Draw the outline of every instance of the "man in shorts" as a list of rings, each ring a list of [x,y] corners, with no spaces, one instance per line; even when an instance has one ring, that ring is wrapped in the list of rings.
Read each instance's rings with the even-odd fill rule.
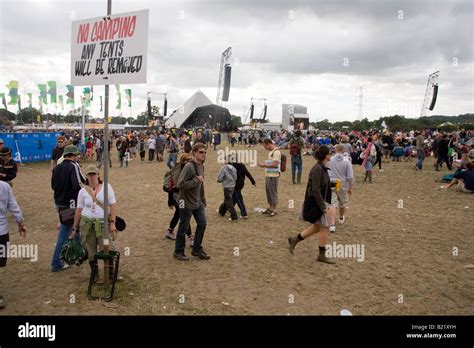
[[[330,226],[329,231],[333,233],[336,231],[335,219],[336,215],[336,207],[339,206],[339,224],[343,224],[345,221],[345,217],[344,213],[348,198],[352,193],[353,182],[354,178],[352,165],[351,161],[344,157],[344,147],[341,143],[336,146],[336,154],[332,157],[328,164],[330,180],[333,185],[331,189],[332,193],[331,205],[329,207],[329,214]],[[335,181],[339,181],[337,185]]]

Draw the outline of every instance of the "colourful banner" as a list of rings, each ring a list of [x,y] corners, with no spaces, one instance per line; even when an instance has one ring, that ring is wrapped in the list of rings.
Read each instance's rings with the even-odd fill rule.
[[[72,85],[66,85],[67,91],[66,96],[68,97],[66,103],[67,104],[72,104],[74,106],[75,103],[74,98],[75,98],[74,91],[74,86]]]
[[[27,93],[29,106],[30,110],[32,107],[32,93]]]
[[[39,97],[41,101],[41,103],[47,105],[47,88],[46,84],[40,84],[36,85],[38,86],[40,92],[40,96]]]
[[[56,81],[48,81],[47,83],[49,88],[48,93],[50,96],[51,104],[56,104],[57,102],[57,88]]]
[[[60,107],[62,108],[60,109],[64,111],[64,102],[63,95],[59,95],[58,98]]]
[[[12,79],[6,87],[9,89],[9,94],[8,94],[10,97],[9,105],[15,105],[17,104],[18,94],[19,82]]]
[[[83,96],[82,101],[84,106],[86,107],[90,107],[91,105],[91,92],[89,87],[85,87],[83,90]]]
[[[125,90],[125,95],[128,102],[128,107],[131,108],[132,106],[132,93],[131,89],[125,89],[124,92]]]
[[[115,84],[116,90],[117,100],[116,109],[121,109],[121,97],[120,86],[119,84]]]
[[[2,104],[4,105],[5,109],[9,109],[7,107],[7,105],[5,97],[5,93],[0,93],[0,96],[2,100]]]

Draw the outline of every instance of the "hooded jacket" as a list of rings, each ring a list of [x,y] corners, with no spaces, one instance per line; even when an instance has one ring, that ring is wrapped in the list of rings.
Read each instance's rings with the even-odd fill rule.
[[[353,182],[354,178],[352,164],[350,160],[346,160],[343,154],[337,153],[331,158],[332,159],[328,162],[329,174],[331,180],[340,179],[341,181],[341,187],[347,188],[348,184]]]

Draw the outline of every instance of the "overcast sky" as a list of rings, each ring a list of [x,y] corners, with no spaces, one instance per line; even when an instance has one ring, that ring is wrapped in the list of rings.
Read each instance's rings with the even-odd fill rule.
[[[299,104],[307,106],[311,121],[327,118],[331,121],[354,120],[358,118],[359,86],[363,87],[364,115],[372,119],[382,115],[403,114],[409,117],[418,117],[422,106],[428,74],[440,70],[438,102],[432,114],[455,115],[474,111],[473,1],[420,0],[400,1],[379,0],[375,1],[277,1],[273,0],[233,1],[123,1],[113,0],[112,13],[120,13],[145,9],[150,9],[148,52],[148,84],[121,87],[133,89],[133,116],[146,109],[146,91],[168,92],[169,109],[179,107],[199,88],[215,103],[221,54],[227,47],[232,46],[232,84],[229,102],[222,104],[234,114],[242,115],[249,106],[251,97],[268,99],[268,115],[272,121],[281,121],[282,104]],[[38,91],[36,85],[51,80],[58,81],[58,94],[66,93],[65,85],[70,83],[70,45],[71,21],[100,16],[106,13],[106,0],[67,1],[63,0],[0,0],[0,92],[7,92],[5,85],[11,80],[20,80],[20,94],[33,92],[36,108]],[[121,114],[115,107],[115,88],[111,87],[111,115]],[[99,98],[95,98],[91,114],[99,116]],[[130,112],[122,95],[122,113],[128,117]],[[104,88],[98,85],[94,90],[96,96],[103,94]],[[76,105],[82,88],[76,87]],[[263,106],[256,103],[256,114]],[[156,103],[161,103],[161,98],[155,97]]]

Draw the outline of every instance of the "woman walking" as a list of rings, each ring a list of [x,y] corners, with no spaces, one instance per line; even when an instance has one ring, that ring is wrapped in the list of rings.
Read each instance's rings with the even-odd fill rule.
[[[175,187],[168,191],[168,207],[171,209],[175,208],[175,212],[170,222],[169,227],[166,232],[165,237],[171,240],[175,240],[176,238],[174,231],[175,228],[178,224],[180,216],[178,200],[178,196],[179,190]],[[178,161],[171,170],[171,176],[173,182],[175,186],[177,182],[182,169],[186,164],[188,162],[192,160],[192,153],[181,153],[179,157]],[[191,246],[193,246],[193,238],[190,226],[187,232],[187,238]]]
[[[372,171],[374,164],[376,160],[377,153],[376,148],[373,142],[371,137],[368,137],[367,142],[367,146],[360,156],[363,160],[363,161],[362,165],[365,170],[365,178],[364,180],[365,182],[368,178],[370,183],[372,182]]]
[[[336,263],[325,256],[329,229],[328,206],[331,202],[331,191],[327,165],[330,159],[330,152],[328,146],[320,146],[314,155],[317,161],[309,173],[308,182],[305,194],[305,200],[314,198],[314,201],[321,214],[319,218],[315,216],[306,220],[312,224],[296,236],[288,238],[290,254],[293,254],[295,246],[300,242],[314,234],[320,232],[319,239],[319,253],[317,261],[332,264]]]

